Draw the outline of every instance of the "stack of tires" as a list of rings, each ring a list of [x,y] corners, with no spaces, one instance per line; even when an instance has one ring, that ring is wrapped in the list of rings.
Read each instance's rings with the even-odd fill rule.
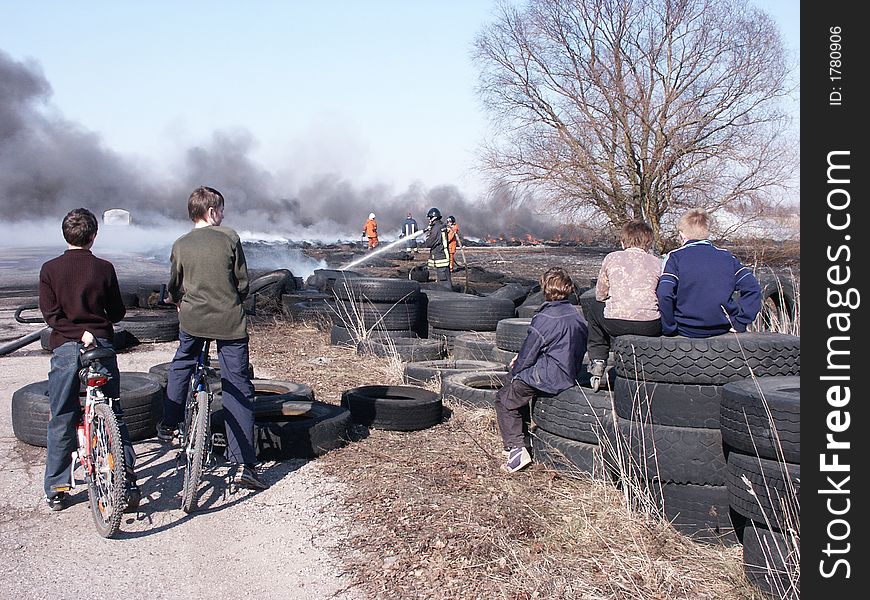
[[[367,277],[350,277],[334,286],[333,291],[336,298],[334,312],[331,316],[332,320],[332,332],[331,336],[333,343],[346,343],[355,346],[358,341],[369,337],[373,332],[393,339],[415,337],[424,329],[424,296],[420,293],[420,283],[407,279]]]
[[[582,475],[608,479],[610,471],[605,464],[609,455],[606,450],[607,431],[613,428],[611,397],[609,391],[601,390],[595,393],[588,385],[588,378],[579,385],[568,389],[554,396],[544,395],[537,397],[533,404],[531,417],[534,427],[531,443],[533,455],[536,461],[550,466],[569,475]]]
[[[498,322],[496,329],[495,346],[492,350],[490,356],[491,360],[507,365],[516,356],[527,336],[531,318],[521,318],[517,317],[504,319]]]
[[[431,295],[427,303],[428,338],[440,338],[445,341],[448,354],[453,352],[456,337],[464,332],[494,332],[500,320],[514,317],[516,311],[513,300],[505,298],[480,297],[457,293]]]
[[[727,455],[727,487],[731,508],[747,520],[743,535],[743,551],[744,571],[750,582],[770,596],[781,598],[793,598],[799,588],[799,503],[800,481],[800,378],[796,376],[750,378],[725,384],[721,405],[720,424]]]
[[[707,338],[618,336],[613,345],[616,375],[614,390],[615,421],[611,444],[618,476],[640,489],[649,491],[658,501],[667,517],[677,529],[699,541],[733,543],[737,541],[736,524],[732,521],[727,483],[728,472],[720,427],[720,407],[725,384],[748,377],[797,376],[800,371],[800,337],[775,333],[742,333]]]
[[[132,441],[140,441],[156,435],[156,424],[162,415],[164,388],[161,384],[147,373],[131,372],[120,372],[120,401],[127,427]],[[47,443],[47,429],[49,417],[49,390],[47,379],[24,386],[12,394],[11,404],[13,432],[16,438],[25,443],[36,446],[45,447]]]
[[[335,297],[330,293],[321,292],[315,289],[308,289],[282,294],[282,313],[288,319],[294,322],[313,325],[320,328],[331,326],[331,317],[335,312]]]

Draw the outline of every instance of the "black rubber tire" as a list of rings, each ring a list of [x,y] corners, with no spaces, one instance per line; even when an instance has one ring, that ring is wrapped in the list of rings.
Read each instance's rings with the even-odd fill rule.
[[[622,418],[670,426],[682,427],[719,428],[720,403],[724,394],[723,386],[656,382],[641,382],[615,377],[613,396],[616,413]]]
[[[91,458],[96,467],[93,478],[88,480],[88,494],[92,517],[98,533],[105,538],[111,538],[117,533],[126,506],[125,491],[125,482],[126,476],[124,456],[119,425],[112,409],[106,404],[97,404],[93,407],[92,438],[105,437],[107,443],[106,457],[101,461],[95,448],[90,448]],[[107,512],[102,512],[101,507],[108,507]],[[110,473],[102,465],[106,464]],[[101,436],[99,430],[103,430]]]
[[[725,485],[728,471],[722,445],[721,434],[718,429],[693,428],[646,424],[617,417],[615,423],[615,430],[619,432],[618,438],[613,428],[608,428],[606,433],[613,448],[619,443],[624,458],[630,462],[623,462],[623,471],[630,474],[635,480],[654,479],[670,482],[718,485]]]
[[[349,440],[349,431],[351,424],[351,414],[345,407],[314,401],[311,410],[304,415],[276,418],[258,423],[255,429],[256,443],[259,460],[279,460],[297,458],[314,458],[346,444]]]
[[[496,330],[496,346],[500,349],[517,353],[528,335],[531,318],[507,318],[498,322]]]
[[[486,296],[493,298],[502,298],[511,300],[516,307],[520,306],[526,299],[528,295],[528,287],[515,282],[508,282]]]
[[[249,282],[249,294],[258,294],[263,297],[268,297],[275,301],[280,301],[282,294],[291,293],[297,289],[296,279],[291,271],[287,269],[278,269],[258,276]]]
[[[359,333],[347,329],[338,325],[332,325],[330,331],[330,345],[346,346],[352,348],[356,348],[359,342]],[[388,330],[377,329],[377,330],[368,332],[368,340],[375,341],[389,339],[395,340],[418,339],[417,331],[407,330]]]
[[[361,355],[368,354],[385,358],[396,356],[403,362],[408,362],[444,359],[446,352],[446,347],[440,340],[411,337],[412,338],[397,338],[390,341],[379,341],[375,339],[361,341],[356,346],[357,353]]]
[[[612,347],[615,354],[617,375],[631,380],[710,385],[720,385],[752,376],[761,377],[800,374],[800,337],[776,333],[730,333],[709,338],[665,337],[648,337],[633,335],[617,336]]]
[[[431,427],[441,422],[443,414],[442,401],[439,395],[431,391],[412,386],[394,386],[368,385],[342,391],[341,405],[350,411],[354,422],[373,429],[400,431],[416,431]]]
[[[149,310],[147,311],[139,311],[132,314],[128,313],[120,323],[136,342],[142,343],[163,342],[178,340],[179,326],[177,311],[163,311]]]
[[[196,393],[196,407],[191,417],[185,424],[189,433],[189,437],[181,455],[186,457],[186,464],[183,470],[182,499],[181,506],[184,513],[191,513],[196,508],[203,467],[207,458],[206,443],[209,438],[209,420],[208,416],[209,408],[208,392],[200,391]],[[192,453],[188,454],[187,445],[192,449]]]
[[[777,531],[785,531],[789,526],[793,526],[799,518],[800,464],[779,462],[731,451],[728,455],[727,462],[728,469],[727,484],[731,506],[737,512],[745,516],[751,520],[767,524]],[[751,483],[752,491],[744,481],[744,476]]]
[[[587,443],[598,444],[608,430],[612,430],[613,413],[610,392],[602,390],[594,393],[590,388],[574,386],[554,396],[545,395],[537,397],[533,404],[532,419],[538,428],[552,434],[568,439]]]
[[[742,452],[774,460],[783,460],[794,463],[800,463],[800,378],[796,376],[764,377],[729,383],[724,386],[720,418],[723,441],[729,446]],[[771,419],[775,427],[775,434],[770,424]]]
[[[422,310],[419,302],[379,303],[339,301],[335,303],[336,312],[330,315],[334,324],[346,327],[356,327],[361,326],[368,330],[376,329],[397,330],[410,330],[417,329],[421,321]]]
[[[406,279],[368,277],[347,278],[339,285],[335,286],[334,293],[338,299],[353,302],[357,304],[382,303],[417,303],[420,295],[420,286],[418,282]]]
[[[307,280],[308,287],[314,288],[332,294],[336,285],[341,286],[347,279],[359,277],[364,277],[362,273],[356,271],[332,269],[315,269],[311,276]]]
[[[135,308],[139,307],[139,295],[134,291],[130,291],[121,289],[121,293],[122,301],[126,309],[127,308]]]
[[[507,372],[479,371],[464,371],[450,374],[442,377],[441,386],[441,395],[444,400],[457,401],[463,404],[480,408],[493,408],[499,390],[504,386],[507,376]]]
[[[745,528],[743,538],[743,566],[745,575],[751,584],[770,598],[797,600],[800,596],[800,552],[797,546],[800,540],[790,541],[789,535],[769,530],[761,523],[750,522]]]
[[[531,436],[532,455],[535,461],[569,476],[581,478],[590,476],[599,479],[611,479],[610,470],[606,465],[604,453],[599,445],[568,439],[548,432],[541,429],[536,429]]]
[[[745,521],[740,515],[733,515],[730,506],[727,486],[690,484],[667,482],[661,484],[657,481],[649,481],[647,488],[663,509],[664,515],[674,528],[696,541],[729,546],[739,543],[738,532]]]
[[[531,319],[534,315],[540,308],[543,304],[523,304],[517,308],[517,317]]]
[[[121,371],[120,375],[122,388],[121,397],[121,405],[125,421],[132,442],[148,439],[156,435],[156,425],[162,416],[165,393],[165,386],[156,381],[149,373]]]
[[[490,353],[489,360],[501,364],[506,368],[510,361],[517,356],[516,352],[501,349],[494,346]]]
[[[332,319],[336,312],[334,301],[322,300],[314,300],[292,303],[284,306],[285,314],[291,321],[312,325],[319,329],[326,330],[331,327],[333,323]]]
[[[315,290],[306,290],[293,292],[283,294],[281,298],[282,304],[282,311],[285,316],[292,316],[293,305],[302,302],[314,302],[321,301],[334,302],[334,297],[332,294],[320,292]]]
[[[464,332],[453,337],[452,359],[461,360],[479,360],[490,361],[492,350],[495,346],[495,332]]]
[[[498,323],[502,319],[515,317],[516,309],[511,300],[500,298],[477,297],[464,294],[458,294],[454,296],[442,296],[430,298],[428,305],[428,324],[434,328],[465,331],[495,331]]]
[[[129,348],[136,341],[131,338],[129,333],[125,327],[119,324],[113,327],[114,333],[112,342],[115,350],[118,351]],[[40,332],[40,344],[43,351],[51,352],[49,340],[52,329],[47,327]]]
[[[486,361],[468,361],[448,359],[442,360],[408,362],[404,365],[403,374],[404,383],[411,385],[421,385],[437,377],[442,377],[461,371],[506,371],[505,366],[497,363]]]
[[[313,390],[307,385],[289,381],[265,379],[251,379],[254,386],[254,402],[252,407],[256,424],[262,421],[271,420],[269,416],[260,416],[275,406],[287,401],[313,402],[315,399]],[[211,408],[211,429],[217,433],[225,433],[225,421],[221,390],[218,378],[218,386],[211,388],[214,393]]]
[[[579,304],[582,309],[584,317],[588,320],[587,315],[589,315],[596,300],[596,291],[594,287],[583,292],[578,299]]]
[[[144,373],[121,372],[121,405],[132,441],[139,441],[156,435],[152,416],[155,406],[159,406],[162,413],[163,389],[159,383]],[[16,438],[25,443],[36,446],[45,447],[47,443],[47,428],[49,416],[48,380],[44,380],[21,387],[12,394],[11,405],[13,432]]]
[[[762,307],[754,324],[762,331],[781,331],[800,321],[797,312],[799,304],[794,284],[794,278],[780,277],[773,273],[766,273],[757,275],[761,288],[761,297]]]

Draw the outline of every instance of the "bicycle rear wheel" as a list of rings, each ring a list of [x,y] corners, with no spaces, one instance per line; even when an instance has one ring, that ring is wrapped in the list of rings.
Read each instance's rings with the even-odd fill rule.
[[[185,420],[186,441],[184,451],[186,461],[183,479],[182,502],[182,509],[189,514],[196,508],[197,494],[206,457],[206,448],[209,432],[209,393],[205,391],[200,391],[195,393],[195,401],[190,403],[187,408]]]
[[[111,537],[118,531],[126,503],[125,494],[125,472],[124,457],[120,432],[116,416],[108,404],[94,404],[93,409],[93,418],[88,446],[93,472],[88,475],[88,492],[93,519],[99,534],[104,537]]]

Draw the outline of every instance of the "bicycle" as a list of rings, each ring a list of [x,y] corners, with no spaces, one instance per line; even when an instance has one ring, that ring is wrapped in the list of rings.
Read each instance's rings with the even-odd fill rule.
[[[86,388],[84,404],[77,430],[78,449],[72,453],[72,464],[70,470],[71,489],[76,486],[75,474],[76,462],[80,464],[85,475],[93,520],[100,535],[109,539],[117,533],[126,505],[126,470],[120,430],[117,418],[111,404],[121,400],[105,396],[102,389],[111,378],[109,371],[100,361],[115,356],[114,349],[98,346],[81,354],[81,367],[79,371],[79,379]]]
[[[185,460],[182,493],[182,509],[187,513],[191,513],[196,507],[197,495],[204,467],[211,459],[215,441],[211,433],[210,412],[214,395],[209,386],[208,379],[209,350],[210,340],[206,340],[196,363],[184,409],[184,423],[179,429],[180,446],[179,455],[183,455]]]

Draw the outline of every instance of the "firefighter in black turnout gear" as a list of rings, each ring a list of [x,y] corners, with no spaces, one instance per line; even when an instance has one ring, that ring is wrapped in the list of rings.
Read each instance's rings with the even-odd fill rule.
[[[428,226],[424,231],[427,235],[422,245],[430,249],[430,255],[427,264],[430,270],[434,269],[436,273],[436,280],[449,290],[453,290],[450,269],[450,257],[448,251],[448,228],[442,221],[442,215],[439,209],[433,207],[427,212]]]

